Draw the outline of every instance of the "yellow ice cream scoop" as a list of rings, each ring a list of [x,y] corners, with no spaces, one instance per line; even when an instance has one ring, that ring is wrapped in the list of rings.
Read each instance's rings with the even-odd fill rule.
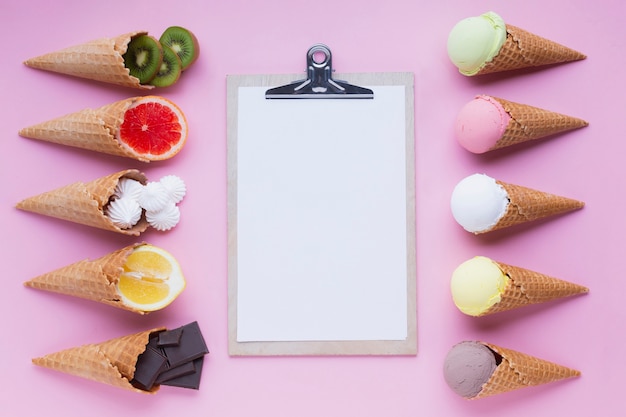
[[[455,304],[463,313],[474,316],[481,315],[494,305],[501,301],[502,294],[508,283],[509,279],[496,263],[484,256],[476,256],[458,266],[453,273],[451,281],[451,286],[452,296]]]
[[[452,275],[451,282],[451,291],[454,302],[461,312],[473,316],[481,316],[512,309],[528,305],[541,303],[560,298],[587,293],[589,288],[523,268],[502,263],[483,256],[477,256],[457,266]]]

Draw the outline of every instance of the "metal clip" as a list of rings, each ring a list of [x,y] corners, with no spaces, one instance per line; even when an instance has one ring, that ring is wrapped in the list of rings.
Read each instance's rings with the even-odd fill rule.
[[[326,46],[322,44],[317,44],[310,48],[307,53],[307,79],[294,82],[283,86],[273,88],[267,90],[265,95],[266,99],[322,98],[331,99],[335,98],[358,99],[370,99],[374,98],[373,90],[349,84],[344,81],[334,80],[332,77],[332,57],[330,49]]]

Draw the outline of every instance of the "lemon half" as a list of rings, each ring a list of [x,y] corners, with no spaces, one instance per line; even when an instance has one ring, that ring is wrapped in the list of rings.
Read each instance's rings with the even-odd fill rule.
[[[142,311],[155,311],[163,308],[170,304],[184,289],[186,284],[179,262],[170,253],[158,247],[148,244],[143,244],[134,248],[127,258],[121,275],[117,283],[117,290],[123,303],[127,306]]]

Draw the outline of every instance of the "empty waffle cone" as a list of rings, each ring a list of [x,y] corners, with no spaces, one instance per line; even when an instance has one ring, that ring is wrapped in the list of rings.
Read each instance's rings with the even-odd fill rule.
[[[506,30],[507,34],[506,39],[500,50],[493,60],[487,63],[478,71],[476,75],[491,73],[570,62],[585,59],[586,55],[548,39],[544,38],[512,25],[506,24]]]
[[[511,184],[496,180],[497,183],[504,188],[508,195],[509,202],[506,212],[493,228],[489,229],[488,231],[496,230],[541,219],[547,217],[566,213],[584,207],[584,202],[513,184]]]
[[[29,67],[113,84],[140,89],[152,89],[152,85],[142,85],[138,78],[130,75],[129,69],[125,67],[123,56],[126,52],[131,39],[136,36],[148,34],[143,31],[137,31],[124,34],[111,38],[102,38],[66,48],[29,59],[23,63]]]
[[[123,270],[127,258],[140,243],[131,245],[113,252],[94,260],[82,260],[36,277],[24,283],[28,287],[86,299],[135,312],[144,315],[144,311],[138,310],[123,303],[117,291],[116,287]]]
[[[142,390],[133,386],[131,382],[134,376],[137,359],[145,350],[151,334],[164,330],[164,328],[158,328],[109,340],[101,343],[84,345],[67,349],[31,360],[36,365],[125,389],[145,393],[155,393],[160,386],[156,385],[150,391]]]
[[[507,284],[501,296],[501,300],[480,315],[482,316],[513,309],[529,305],[542,303],[571,296],[588,293],[588,288],[581,285],[576,284],[523,268],[493,261],[509,279]]]
[[[17,204],[16,208],[89,226],[124,234],[137,236],[147,229],[148,223],[144,214],[136,225],[128,229],[123,229],[114,224],[105,214],[105,209],[111,198],[118,183],[121,178],[130,178],[146,184],[147,180],[146,176],[138,170],[128,169],[86,183],[80,182],[73,183],[23,200]]]
[[[526,354],[487,343],[481,342],[500,357],[501,361],[489,379],[483,386],[480,392],[471,399],[476,399],[511,391],[527,387],[540,385],[565,379],[580,376],[580,371],[576,370]]]
[[[513,102],[503,99],[495,97],[490,97],[499,102],[511,118],[507,126],[503,135],[491,149],[492,150],[502,148],[520,143],[542,138],[552,135],[584,127],[588,125],[586,121],[578,118],[523,104]]]

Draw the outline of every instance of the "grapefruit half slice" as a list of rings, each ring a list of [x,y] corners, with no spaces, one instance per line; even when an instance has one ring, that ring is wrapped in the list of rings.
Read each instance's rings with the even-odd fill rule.
[[[123,146],[135,154],[151,161],[170,159],[180,151],[186,142],[188,131],[185,115],[178,106],[166,98],[158,96],[146,96],[138,99],[128,108],[124,114],[123,121],[117,133],[117,138]]]

